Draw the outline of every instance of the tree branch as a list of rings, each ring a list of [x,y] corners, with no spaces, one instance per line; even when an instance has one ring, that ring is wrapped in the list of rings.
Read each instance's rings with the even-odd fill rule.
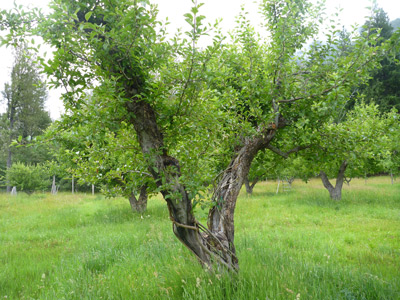
[[[311,147],[311,145],[303,146],[298,146],[286,152],[281,151],[280,149],[270,144],[266,146],[266,148],[279,155],[285,158],[286,159],[288,158],[290,154],[299,152],[300,151]]]
[[[333,186],[332,184],[331,184],[327,175],[324,171],[320,171],[320,176],[322,180],[324,187],[330,191],[335,188]]]
[[[309,95],[307,96],[303,96],[289,99],[279,100],[278,99],[278,103],[289,103],[293,102],[307,98],[314,98],[325,94],[329,92],[338,87],[340,86],[338,84],[326,89],[320,93],[316,94]],[[346,80],[344,80],[340,83],[341,84]]]

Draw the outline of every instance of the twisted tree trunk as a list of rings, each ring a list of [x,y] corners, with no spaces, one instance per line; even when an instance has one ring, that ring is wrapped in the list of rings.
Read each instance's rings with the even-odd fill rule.
[[[337,175],[335,187],[331,184],[327,175],[324,171],[320,171],[320,176],[322,180],[324,187],[329,191],[330,197],[331,199],[336,200],[341,200],[342,194],[342,189],[345,177],[344,174],[347,167],[347,162],[343,161],[339,169],[338,175]]]
[[[184,186],[180,181],[180,166],[178,160],[168,155],[167,151],[164,146],[163,137],[158,127],[154,111],[148,103],[143,101],[131,101],[127,107],[135,117],[130,120],[135,128],[142,151],[149,164],[149,170],[158,186],[161,187],[161,192],[168,206],[170,218],[173,224],[173,232],[182,243],[195,254],[201,263],[212,269],[213,262],[224,266],[231,270],[235,270],[239,267],[234,242],[234,213],[237,199],[244,180],[247,176],[250,169],[251,163],[258,151],[265,148],[272,139],[275,133],[275,129],[270,129],[256,137],[247,139],[222,175],[213,195],[214,207],[209,211],[208,228],[199,223],[195,218],[192,209],[192,202]]]
[[[180,172],[179,162],[174,158],[168,155],[164,145],[163,137],[158,127],[154,111],[152,107],[146,101],[134,100],[127,105],[128,110],[133,113],[134,117],[130,120],[135,128],[141,148],[145,158],[149,164],[149,171],[152,175],[156,183],[161,189],[161,193],[167,203],[170,217],[173,224],[173,232],[177,237],[188,249],[194,253],[203,264],[211,266],[211,261],[209,252],[203,242],[203,238],[200,232],[198,224],[193,214],[192,207],[192,203],[184,186],[179,182]]]
[[[222,254],[222,258],[225,263],[236,269],[238,268],[238,260],[236,256],[236,251],[234,243],[234,214],[237,198],[244,181],[248,174],[253,160],[258,151],[265,149],[272,139],[276,130],[269,130],[265,135],[261,135],[247,140],[237,154],[231,161],[228,167],[223,173],[213,196],[214,207],[209,211],[208,222],[208,227],[212,234],[217,237],[224,247]],[[209,244],[213,244],[212,240]]]

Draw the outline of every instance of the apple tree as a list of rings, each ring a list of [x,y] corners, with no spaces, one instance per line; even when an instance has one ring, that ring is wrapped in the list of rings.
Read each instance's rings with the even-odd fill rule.
[[[43,60],[44,71],[53,76],[53,85],[66,87],[65,104],[71,116],[80,115],[88,88],[97,96],[104,96],[104,101],[98,109],[106,109],[114,113],[103,120],[110,126],[124,122],[132,130],[130,138],[138,143],[147,170],[167,204],[175,235],[205,265],[209,267],[216,263],[232,270],[239,268],[234,241],[234,213],[239,192],[257,154],[267,149],[284,156],[308,147],[318,141],[318,130],[341,110],[354,84],[365,81],[382,53],[395,45],[395,36],[377,48],[376,43],[377,35],[353,34],[353,52],[346,56],[339,56],[337,33],[341,30],[334,21],[330,22],[324,43],[313,43],[308,47],[309,41],[316,39],[320,25],[323,21],[322,6],[299,0],[265,0],[260,2],[260,10],[264,19],[263,36],[256,32],[244,11],[237,19],[237,26],[227,39],[216,29],[210,45],[202,49],[198,47],[198,42],[210,29],[199,12],[201,5],[194,1],[192,10],[184,16],[189,26],[188,30],[168,40],[164,24],[157,20],[157,8],[148,1],[108,0],[85,0],[77,2],[54,0],[51,4],[52,12],[46,16],[35,14],[35,22],[16,21],[11,12],[4,12],[2,20],[9,19],[14,27],[12,36],[39,35],[55,49],[53,59]],[[228,162],[218,176],[212,196],[207,226],[201,224],[194,215],[193,206],[204,188],[205,174],[214,175],[215,169],[203,170],[216,159],[216,149]],[[134,171],[135,165],[127,165]],[[16,39],[9,37],[9,43]]]

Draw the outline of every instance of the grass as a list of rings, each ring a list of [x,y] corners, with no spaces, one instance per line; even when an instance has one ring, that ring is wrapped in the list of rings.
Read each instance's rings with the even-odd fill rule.
[[[239,274],[209,273],[202,270],[195,258],[173,236],[165,203],[159,198],[150,199],[147,213],[142,215],[131,213],[127,199],[106,199],[100,196],[60,194],[55,196],[39,194],[28,196],[21,194],[15,197],[0,194],[0,299],[264,299],[400,299],[400,183],[391,184],[387,176],[367,180],[354,180],[344,189],[342,202],[330,200],[320,181],[314,180],[306,184],[295,180],[292,192],[275,194],[276,183],[268,182],[257,185],[251,198],[243,194],[239,199],[235,218],[236,230],[236,244],[241,268]]]

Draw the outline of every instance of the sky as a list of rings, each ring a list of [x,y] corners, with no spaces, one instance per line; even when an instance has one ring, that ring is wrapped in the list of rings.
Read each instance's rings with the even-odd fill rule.
[[[227,31],[234,27],[234,21],[241,9],[242,4],[246,8],[254,25],[258,25],[262,21],[257,13],[258,7],[256,1],[234,0],[197,0],[204,3],[200,13],[206,16],[208,22],[213,23],[218,17],[223,19],[221,26],[224,31]],[[349,28],[354,24],[363,25],[364,19],[369,13],[366,7],[371,6],[370,0],[326,0],[326,8],[328,14],[334,13],[336,8],[343,9],[340,15],[343,25]],[[189,11],[192,4],[191,0],[153,0],[152,3],[158,4],[159,10],[159,17],[163,21],[167,16],[171,24],[168,28],[174,33],[177,28],[186,26],[183,15]],[[11,69],[13,61],[12,51],[10,48],[0,47],[0,90],[4,90],[4,84],[9,81]],[[46,108],[50,113],[53,120],[58,119],[63,112],[63,106],[60,97],[62,90],[53,90],[49,92],[49,97],[46,104]],[[390,20],[400,18],[400,0],[378,0],[377,2],[379,7],[383,8],[388,15]],[[14,1],[18,4],[40,7],[46,11],[49,0],[1,0],[0,9],[12,9]],[[3,112],[5,108],[4,103],[0,102],[0,112]]]

